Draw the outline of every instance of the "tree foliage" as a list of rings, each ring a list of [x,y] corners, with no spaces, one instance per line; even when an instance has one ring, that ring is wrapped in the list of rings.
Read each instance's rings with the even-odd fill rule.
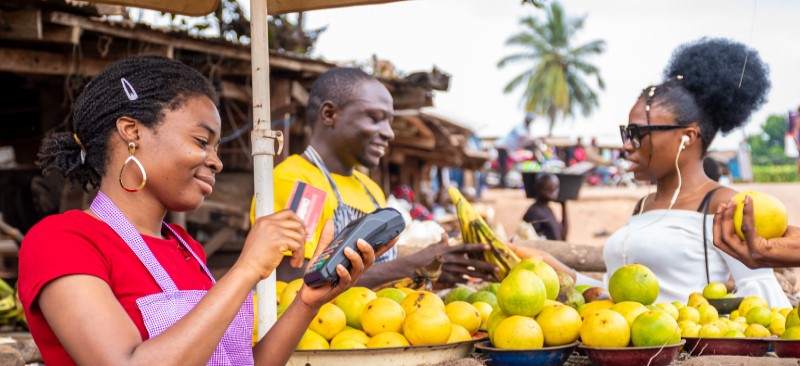
[[[753,165],[772,165],[793,164],[794,158],[785,157],[785,143],[784,139],[787,132],[787,117],[782,115],[770,115],[762,126],[760,133],[747,136],[747,141],[750,146]]]
[[[498,67],[502,68],[513,63],[524,63],[531,67],[515,77],[506,85],[504,90],[507,94],[520,87],[524,88],[521,102],[526,110],[548,118],[550,126],[550,135],[558,118],[572,117],[578,110],[585,116],[589,115],[598,105],[597,93],[588,80],[593,79],[598,89],[604,89],[605,85],[598,68],[590,62],[590,58],[603,53],[605,49],[605,42],[601,40],[593,40],[581,45],[575,45],[575,36],[583,28],[586,16],[574,18],[568,17],[560,3],[554,2],[545,7],[545,19],[530,16],[520,19],[522,31],[512,36],[506,41],[507,45],[522,48],[520,52],[505,57],[498,62]]]

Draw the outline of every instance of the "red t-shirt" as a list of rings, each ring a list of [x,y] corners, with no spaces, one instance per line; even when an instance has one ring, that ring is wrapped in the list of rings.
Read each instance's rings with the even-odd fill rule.
[[[50,216],[37,223],[25,236],[19,254],[19,295],[25,311],[31,333],[47,365],[75,365],[47,323],[37,303],[37,295],[47,283],[62,276],[76,274],[86,274],[95,276],[107,282],[116,297],[139,330],[143,340],[149,339],[142,316],[136,304],[138,298],[163,291],[132,250],[109,225],[82,211],[72,210],[63,214]],[[161,265],[171,277],[179,290],[209,290],[213,284],[194,257],[179,246],[179,241],[169,233],[166,239],[143,236],[145,242]],[[176,225],[170,225],[186,242],[202,261],[206,261],[205,254],[201,245],[190,237],[184,229]]]

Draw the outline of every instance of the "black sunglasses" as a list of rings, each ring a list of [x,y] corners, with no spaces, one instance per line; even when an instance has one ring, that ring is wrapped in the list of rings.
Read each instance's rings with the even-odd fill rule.
[[[634,125],[619,125],[623,146],[629,139],[634,148],[639,148],[641,145],[641,137],[646,133],[653,131],[665,131],[689,127],[682,125],[638,125],[632,124]]]

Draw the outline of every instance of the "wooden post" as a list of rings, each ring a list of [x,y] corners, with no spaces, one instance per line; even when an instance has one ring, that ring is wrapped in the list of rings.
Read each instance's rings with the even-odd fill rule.
[[[273,168],[275,149],[274,141],[278,139],[282,144],[282,134],[271,130],[270,114],[269,61],[267,19],[267,0],[251,0],[251,55],[253,94],[253,115],[254,127],[251,135],[254,170],[255,213],[256,219],[274,212]],[[277,317],[276,290],[276,279],[274,271],[268,278],[259,282],[256,287],[258,299],[257,307],[258,313],[258,338],[261,340],[275,322]]]

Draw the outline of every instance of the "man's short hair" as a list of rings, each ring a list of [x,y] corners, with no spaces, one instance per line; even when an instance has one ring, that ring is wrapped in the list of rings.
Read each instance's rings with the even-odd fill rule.
[[[372,80],[376,81],[378,80],[358,68],[333,68],[324,73],[312,84],[306,108],[306,121],[313,127],[319,117],[322,104],[327,101],[332,102],[341,108],[352,99],[357,87],[364,81]]]

